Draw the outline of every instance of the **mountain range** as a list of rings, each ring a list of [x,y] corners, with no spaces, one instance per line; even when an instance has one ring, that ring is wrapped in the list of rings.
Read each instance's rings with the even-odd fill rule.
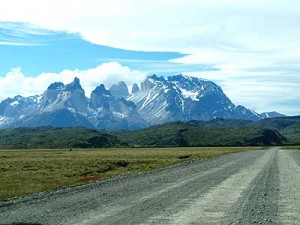
[[[86,97],[85,92],[80,84],[80,80],[76,77],[72,83],[66,85],[60,82],[52,83],[43,94],[29,97],[17,96],[3,100],[0,104],[0,128],[31,127],[45,126],[62,127],[68,127],[81,126],[89,128],[94,128],[102,130],[133,130],[145,128],[154,125],[175,121],[188,121],[197,120],[208,121],[216,118],[233,119],[239,119],[257,121],[262,119],[280,116],[285,116],[276,112],[265,113],[259,114],[241,105],[236,106],[224,93],[221,88],[213,82],[198,78],[181,75],[170,76],[165,78],[153,75],[147,77],[140,85],[134,84],[130,93],[125,82],[121,81],[107,89],[102,83],[93,90],[90,97]]]

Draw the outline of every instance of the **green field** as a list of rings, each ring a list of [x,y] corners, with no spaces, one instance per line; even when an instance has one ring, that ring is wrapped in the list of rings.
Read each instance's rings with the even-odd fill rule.
[[[262,149],[258,147],[213,147],[209,148],[199,147],[193,148],[129,148],[93,149],[73,150],[0,150],[0,200],[6,200],[15,197],[23,196],[34,193],[53,190],[75,184],[102,179],[114,176],[135,172],[147,171],[172,165],[181,162],[194,159],[215,157],[226,154],[240,151]]]

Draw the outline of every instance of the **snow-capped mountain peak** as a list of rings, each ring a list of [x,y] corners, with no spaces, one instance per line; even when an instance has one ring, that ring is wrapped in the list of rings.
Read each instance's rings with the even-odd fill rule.
[[[250,118],[255,120],[260,119],[259,115],[249,110],[242,109],[234,105],[230,100],[223,92],[221,88],[213,82],[199,78],[180,75],[170,76],[166,78],[153,75],[146,78],[146,80],[141,83],[141,90],[135,93],[132,93],[128,98],[128,100],[132,101],[137,105],[139,113],[151,124],[157,124],[176,120],[180,120],[184,121],[189,120],[209,120],[217,117],[226,118]]]

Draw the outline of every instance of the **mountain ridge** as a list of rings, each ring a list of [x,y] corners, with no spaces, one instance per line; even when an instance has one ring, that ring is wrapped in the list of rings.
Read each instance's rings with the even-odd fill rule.
[[[181,75],[170,76],[166,78],[155,75],[149,76],[141,84],[141,91],[131,94],[127,99],[135,103],[141,116],[151,125],[160,124],[167,122],[176,121],[203,120],[210,120],[218,117],[225,118],[234,118],[258,120],[262,118],[259,114],[242,106],[235,106],[225,94],[220,87],[213,82],[203,79],[185,76],[180,74]]]
[[[0,104],[0,129],[12,127],[32,127],[43,126],[66,127],[81,126],[105,130],[133,130],[145,128],[152,125],[175,121],[182,121],[201,120],[208,121],[217,118],[247,119],[256,121],[268,116],[273,116],[282,115],[275,112],[262,114],[259,114],[243,106],[236,106],[231,101],[224,93],[221,88],[213,82],[203,79],[185,76],[180,74],[172,76],[166,77],[154,75],[148,76],[140,85],[134,84],[130,95],[125,82],[121,81],[107,89],[102,83],[93,90],[90,97],[86,97],[85,92],[80,83],[79,79],[75,77],[73,82],[65,85],[61,82],[55,82],[51,84],[43,94],[27,97],[17,96],[3,100]]]

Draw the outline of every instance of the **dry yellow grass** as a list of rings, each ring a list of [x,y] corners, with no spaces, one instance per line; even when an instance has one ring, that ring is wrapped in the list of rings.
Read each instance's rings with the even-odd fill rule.
[[[6,200],[10,198],[22,196],[43,191],[48,191],[84,182],[135,172],[147,171],[172,165],[187,160],[215,157],[226,154],[246,150],[261,149],[256,147],[226,148],[202,148],[167,148],[119,149],[84,149],[86,150],[77,149],[72,151],[66,150],[0,150],[0,200]]]

